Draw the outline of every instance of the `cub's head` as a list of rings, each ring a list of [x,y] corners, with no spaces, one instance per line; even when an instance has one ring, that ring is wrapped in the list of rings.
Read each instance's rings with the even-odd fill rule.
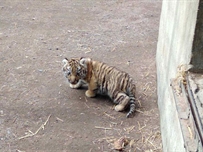
[[[62,61],[64,65],[63,66],[63,71],[66,78],[68,79],[69,83],[74,85],[78,83],[79,81],[80,80],[85,78],[87,74],[87,61],[91,59],[87,58],[76,58],[68,59],[66,58]]]

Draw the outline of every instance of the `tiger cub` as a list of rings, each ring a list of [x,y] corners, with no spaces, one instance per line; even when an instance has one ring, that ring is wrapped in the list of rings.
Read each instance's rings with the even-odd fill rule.
[[[88,90],[84,93],[88,97],[95,97],[97,93],[105,94],[109,96],[113,101],[116,104],[115,109],[117,111],[121,111],[125,110],[129,105],[130,109],[126,116],[127,118],[131,116],[135,111],[136,105],[136,101],[135,96],[136,92],[136,88],[132,78],[126,73],[121,71],[120,71],[114,67],[106,65],[107,64],[97,61],[95,61],[90,58],[75,58],[69,59],[65,58],[63,61],[64,66],[63,67],[63,71],[65,76],[68,80],[70,84],[70,87],[76,89],[80,87],[87,82],[88,86]]]

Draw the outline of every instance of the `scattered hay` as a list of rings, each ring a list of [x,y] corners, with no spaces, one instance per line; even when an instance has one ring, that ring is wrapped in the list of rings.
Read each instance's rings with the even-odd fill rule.
[[[133,140],[130,140],[129,144],[130,148],[134,147],[136,142],[135,143],[135,139],[131,139]]]
[[[153,117],[154,115],[154,113],[156,109],[152,109],[147,111],[143,111],[139,109],[136,109],[135,111],[140,113],[146,116]]]
[[[89,49],[86,51],[85,50],[85,54],[92,52],[91,48],[87,48]]]
[[[156,150],[156,147],[152,142],[148,140],[148,141]]]
[[[110,115],[105,112],[104,113],[105,115],[112,119],[116,119],[116,118]]]
[[[116,50],[115,46],[111,51],[112,52],[114,52]]]
[[[89,109],[90,107],[87,103],[88,101],[86,97],[85,98],[85,103],[84,101],[85,106]]]
[[[63,122],[65,122],[63,120],[57,117],[56,118],[57,120]]]
[[[111,124],[115,125],[119,124],[115,122],[110,122]]]
[[[145,125],[141,127],[140,123],[139,122],[138,120],[137,122],[139,127],[139,131],[140,131],[146,127],[146,124],[143,124]]]
[[[149,76],[150,72],[149,71],[145,74],[145,78]]]
[[[90,108],[86,102],[85,105],[88,109]]]
[[[130,126],[132,127],[124,128],[124,131],[126,131],[128,135],[135,127],[136,126]]]
[[[159,152],[161,150],[161,146],[160,144],[158,148],[157,142],[158,140],[155,141],[155,139],[161,138],[160,133],[159,131],[153,132],[152,130],[150,133],[146,132],[140,131],[142,138],[138,144],[138,145],[142,145],[142,147],[135,147],[140,149],[144,148],[143,147],[152,149],[154,151],[152,152],[157,151]]]
[[[142,107],[141,102],[140,100],[137,100],[139,104],[140,107]]]
[[[28,130],[29,132],[30,133],[26,135],[18,138],[19,140],[29,137],[35,136],[41,129],[44,130],[46,125],[49,120],[51,116],[50,114],[47,119],[38,129],[36,129],[38,130],[33,133],[32,131]]]
[[[112,145],[114,144],[111,144],[115,141],[115,137],[114,136],[110,136],[108,137],[100,138],[93,141],[94,144],[98,143],[99,141],[99,143],[105,141],[109,144]]]
[[[97,129],[102,129],[107,130],[111,130],[113,128],[108,128],[97,126],[94,127]]]
[[[95,126],[95,129],[99,129],[105,132],[105,136],[107,135],[107,137],[96,139],[93,143],[97,143],[103,144],[99,147],[102,149],[105,147],[103,147],[104,142],[108,143],[107,146],[113,150],[124,151],[122,150],[129,151],[133,151],[131,150],[138,151],[136,150],[151,152],[151,151],[156,152],[160,152],[162,148],[161,145],[160,141],[161,137],[160,135],[160,131],[157,131],[158,128],[152,128],[152,126],[149,126],[148,122],[150,119],[151,121],[153,116],[156,111],[156,109],[146,110],[143,108],[135,110],[145,116],[149,116],[147,118],[148,121],[146,121],[141,122],[137,121],[137,125],[130,126],[126,126],[122,128],[121,128],[125,122],[126,121],[122,121],[118,122],[116,121],[118,117],[115,117],[108,113],[109,112],[104,112],[103,115],[105,117],[109,117],[113,122],[110,121],[109,126]],[[132,139],[132,137],[128,138],[125,137],[125,135],[130,134],[134,131],[140,133],[140,138],[138,138]],[[110,136],[109,138],[107,134],[106,134],[107,131]],[[149,132],[149,128],[151,128],[150,131],[152,132]],[[118,137],[111,136],[114,135]],[[87,98],[86,101],[85,103],[87,103]]]

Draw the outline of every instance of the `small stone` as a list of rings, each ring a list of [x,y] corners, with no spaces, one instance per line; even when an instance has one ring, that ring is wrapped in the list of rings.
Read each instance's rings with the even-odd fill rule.
[[[129,142],[129,140],[127,138],[123,137],[120,138],[114,142],[114,149],[119,151],[123,150],[123,149]]]
[[[42,69],[38,69],[39,72],[43,72],[43,70]]]

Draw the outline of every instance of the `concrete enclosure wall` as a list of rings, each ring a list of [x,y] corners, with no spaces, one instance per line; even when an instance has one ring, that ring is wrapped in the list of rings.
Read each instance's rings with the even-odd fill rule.
[[[191,59],[194,34],[195,32],[197,13],[199,4],[199,0],[163,0],[159,31],[159,35],[157,47],[157,54],[156,58],[157,68],[158,97],[158,102],[160,113],[161,129],[162,135],[163,149],[165,152],[170,151],[179,151],[183,152],[185,151],[183,138],[181,134],[181,130],[176,109],[175,104],[171,90],[170,85],[170,79],[175,78],[177,71],[177,67],[181,65],[189,64]]]
[[[193,41],[192,55],[191,64],[195,67],[193,67],[192,71],[197,72],[203,72],[203,0],[200,0],[199,5],[197,19],[196,27],[195,32],[194,43]]]

